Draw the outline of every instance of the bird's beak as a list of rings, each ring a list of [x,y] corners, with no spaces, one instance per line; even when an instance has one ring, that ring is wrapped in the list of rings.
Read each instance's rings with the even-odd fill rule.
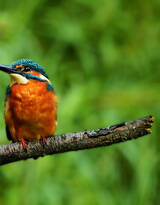
[[[17,73],[17,74],[21,72],[18,72],[18,70],[11,66],[4,65],[0,65],[0,71],[3,71],[9,74],[13,73]]]

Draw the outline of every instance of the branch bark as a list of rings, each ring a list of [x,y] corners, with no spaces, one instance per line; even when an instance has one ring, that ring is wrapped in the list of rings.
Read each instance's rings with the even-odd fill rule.
[[[46,142],[38,141],[28,142],[27,148],[24,150],[21,143],[17,142],[17,143],[8,144],[0,146],[0,165],[2,165],[13,162],[27,159],[32,158],[36,159],[43,156],[71,151],[75,151],[80,150],[105,146],[138,138],[151,133],[152,131],[152,123],[154,122],[154,118],[151,115],[146,117],[129,122],[122,123],[111,126],[104,128],[95,130],[71,133],[48,137]]]

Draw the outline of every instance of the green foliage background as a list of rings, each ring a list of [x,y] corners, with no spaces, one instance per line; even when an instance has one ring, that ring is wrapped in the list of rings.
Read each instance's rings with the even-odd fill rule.
[[[142,205],[159,204],[160,198],[159,192],[160,188],[160,158],[159,154],[160,112],[160,6],[159,0],[136,0],[132,1],[126,0],[93,0],[44,0],[12,1],[0,1],[0,63],[9,64],[20,58],[30,58],[42,65],[50,77],[59,98],[57,134],[101,127],[135,119],[151,114],[157,118],[153,128],[153,134],[137,140],[104,148],[68,153],[46,157],[42,159],[19,162],[0,167],[0,205],[29,205],[55,204],[60,205],[81,205],[88,204],[97,205],[138,204]],[[5,127],[3,117],[3,107],[6,87],[9,82],[9,78],[5,73],[0,73],[1,84],[0,89],[0,120],[1,144],[8,143],[5,134]]]

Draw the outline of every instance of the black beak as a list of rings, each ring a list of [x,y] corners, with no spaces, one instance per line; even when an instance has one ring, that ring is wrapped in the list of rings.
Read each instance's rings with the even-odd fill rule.
[[[9,74],[12,73],[21,73],[19,72],[18,71],[18,70],[11,66],[1,65],[0,66],[0,71],[3,71]]]

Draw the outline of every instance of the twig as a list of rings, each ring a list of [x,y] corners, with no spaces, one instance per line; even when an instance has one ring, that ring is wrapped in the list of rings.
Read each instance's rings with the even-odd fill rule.
[[[93,148],[102,146],[106,146],[117,143],[126,141],[140,137],[152,133],[152,123],[154,122],[154,118],[152,116],[148,116],[134,121],[118,124],[101,129],[88,131],[88,130],[82,132],[78,132],[48,137],[46,142],[38,141],[28,142],[27,149],[24,150],[20,142],[0,146],[0,165],[1,165],[30,158],[34,158],[35,159],[42,156],[71,151]]]

